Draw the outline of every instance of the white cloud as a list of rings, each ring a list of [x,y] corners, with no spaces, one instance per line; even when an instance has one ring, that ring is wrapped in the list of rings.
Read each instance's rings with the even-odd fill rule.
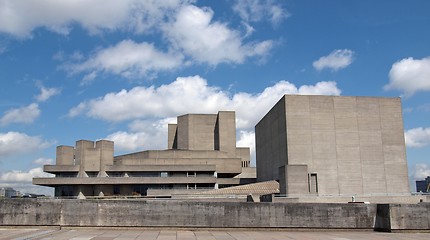
[[[50,165],[54,164],[54,160],[50,158],[39,158],[35,160],[34,159],[33,163],[39,165]]]
[[[179,77],[173,82],[167,85],[163,85],[157,88],[153,86],[149,87],[136,87],[128,91],[122,90],[116,93],[109,93],[102,97],[83,102],[69,111],[69,116],[73,117],[81,114],[85,114],[90,117],[113,122],[118,122],[128,120],[155,118],[162,118],[175,117],[182,114],[191,113],[215,113],[220,110],[235,110],[237,118],[237,127],[243,129],[254,127],[259,120],[284,94],[309,94],[332,95],[339,95],[341,91],[337,87],[335,82],[320,82],[314,85],[305,85],[298,88],[293,84],[287,81],[279,81],[274,85],[266,88],[261,93],[253,94],[242,92],[232,94],[217,87],[208,85],[207,81],[199,76],[193,76],[191,77]]]
[[[46,101],[50,98],[61,93],[61,89],[57,88],[47,88],[39,84],[40,94],[36,96],[35,95],[35,99],[39,102],[43,102]]]
[[[251,165],[256,166],[255,143],[255,132],[253,131],[249,131],[241,130],[240,132],[239,130],[239,135],[236,144],[237,147],[249,147],[250,149],[250,155]]]
[[[329,54],[329,55],[321,57],[316,61],[313,62],[313,67],[318,70],[323,70],[324,68],[328,68],[334,71],[336,71],[345,68],[351,64],[353,60],[354,51],[346,49],[341,50],[339,49],[334,51]]]
[[[0,125],[3,126],[8,125],[12,123],[24,123],[28,124],[34,122],[35,119],[40,116],[40,111],[39,107],[37,103],[33,103],[29,105],[24,107],[13,109],[6,111],[2,118],[0,120]]]
[[[412,96],[415,92],[420,91],[430,91],[430,56],[422,59],[415,59],[411,58],[406,58],[396,62],[393,64],[389,73],[390,83],[384,86],[384,90],[398,90],[402,91],[405,96]]]
[[[73,73],[84,73],[81,84],[88,84],[102,73],[114,74],[129,78],[155,77],[159,71],[171,71],[181,66],[204,63],[213,66],[222,63],[230,63],[239,64],[250,58],[265,58],[276,44],[271,40],[243,42],[254,30],[249,24],[245,23],[246,33],[242,36],[240,32],[228,26],[228,23],[213,21],[214,12],[210,8],[194,6],[194,0],[145,1],[135,0],[113,1],[100,0],[82,1],[65,0],[61,1],[47,0],[12,1],[2,0],[0,4],[0,31],[21,38],[31,37],[33,31],[38,28],[43,28],[61,34],[67,35],[73,27],[80,26],[87,30],[90,34],[97,34],[109,31],[123,31],[160,37],[165,41],[159,47],[147,42],[135,42],[131,40],[124,40],[112,46],[95,50],[94,54],[85,59],[81,53],[77,52],[77,56],[68,58],[63,67]],[[285,11],[277,4],[257,1],[246,11],[250,17],[259,12],[258,18],[263,19],[270,18],[272,22],[277,22],[285,17]],[[65,54],[60,51],[52,57],[61,61],[65,61]]]
[[[40,166],[36,168],[31,169],[28,171],[23,171],[15,170],[2,173],[1,173],[0,177],[0,181],[3,182],[31,182],[34,177],[51,177],[55,175],[43,172],[43,170]]]
[[[407,147],[411,147],[415,148],[424,147],[428,145],[430,145],[430,128],[425,128],[419,127],[421,128],[416,128],[410,129],[405,132],[405,142]]]
[[[414,180],[423,180],[428,176],[430,176],[430,166],[426,164],[415,164],[414,171],[412,174],[414,176],[412,176]]]
[[[104,138],[115,142],[115,151],[132,151],[148,149],[154,150],[157,149],[165,149],[167,146],[167,127],[169,123],[176,123],[176,118],[167,118],[163,119],[137,120],[132,122],[129,126],[130,132],[118,131]]]
[[[171,23],[167,23],[163,29],[169,40],[172,44],[174,48],[183,52],[194,60],[200,63],[206,63],[212,65],[216,65],[220,63],[242,63],[247,57],[263,57],[273,48],[273,42],[269,40],[244,44],[242,38],[238,32],[228,28],[227,24],[212,21],[214,13],[210,8],[201,8],[191,5],[187,5],[180,8],[175,18]]]
[[[83,79],[83,84],[87,83],[95,79],[98,73],[108,73],[120,75],[126,78],[152,77],[158,72],[171,70],[179,67],[182,63],[183,56],[181,54],[169,52],[162,52],[158,50],[151,44],[145,42],[137,43],[131,40],[124,40],[113,46],[99,50],[85,61],[81,63],[69,63],[64,65],[65,68],[73,73],[77,73],[86,72],[87,74]]]
[[[270,20],[272,24],[276,25],[289,16],[286,10],[282,8],[281,4],[276,4],[275,1],[267,0],[237,0],[235,5],[233,6],[233,10],[238,13],[243,20],[247,22],[257,22],[265,20]]]
[[[52,0],[44,0],[12,1],[4,0],[0,2],[0,32],[4,32],[21,38],[30,37],[33,30],[40,27],[43,27],[51,31],[61,34],[68,34],[72,28],[73,24],[78,24],[87,30],[92,34],[96,34],[104,30],[112,31],[117,30],[127,30],[135,32],[142,32],[152,28],[161,21],[174,10],[186,2],[178,0],[162,1],[150,0],[152,1],[128,0],[115,1],[111,0],[94,0],[86,1],[64,0],[60,1]]]
[[[27,171],[19,170],[12,170],[8,171],[0,172],[0,187],[11,187],[21,192],[21,194],[27,193],[42,194],[49,195],[53,195],[53,189],[48,187],[44,187],[32,185],[32,179],[35,177],[53,177],[55,175],[43,172],[43,167],[37,167],[31,169]],[[51,164],[55,161],[49,158],[38,158],[32,162],[37,165],[42,165]]]
[[[42,149],[46,148],[52,145],[52,143],[44,140],[38,136],[29,136],[23,133],[15,132],[8,132],[6,133],[0,133],[0,156],[5,156],[15,154],[30,153]]]
[[[121,151],[130,151],[135,150],[142,149],[143,146],[145,141],[145,135],[143,132],[135,133],[130,133],[122,131],[118,131],[106,137],[107,141],[108,140],[114,141],[115,147],[116,150]]]

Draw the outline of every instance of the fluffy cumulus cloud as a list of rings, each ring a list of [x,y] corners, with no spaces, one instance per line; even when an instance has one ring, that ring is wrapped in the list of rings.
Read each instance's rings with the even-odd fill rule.
[[[17,132],[8,132],[6,133],[0,133],[0,156],[6,156],[19,153],[20,154],[33,152],[42,149],[46,148],[52,145],[52,143],[48,141],[43,140],[40,136],[30,136],[26,134]]]
[[[134,133],[130,133],[122,131],[118,131],[106,137],[105,139],[109,140],[114,141],[115,145],[115,149],[121,151],[127,151],[138,150],[138,149],[143,147],[144,143],[145,135],[143,132]]]
[[[239,130],[236,146],[239,147],[250,147],[250,153],[251,165],[256,166],[256,162],[255,161],[256,157],[255,146],[255,133],[256,132],[252,131],[241,130],[240,132]]]
[[[152,1],[128,0],[117,1],[107,0],[96,0],[84,1],[64,0],[60,1],[50,0],[32,0],[26,1],[0,0],[0,32],[4,32],[21,38],[30,37],[34,29],[41,27],[62,34],[68,34],[75,23],[79,24],[92,34],[96,34],[104,30],[112,31],[122,29],[138,32],[146,31],[151,28],[160,21],[168,14],[186,1],[175,0],[163,1],[150,0]]]
[[[61,93],[61,89],[57,88],[47,88],[40,84],[38,86],[39,90],[40,88],[40,92],[39,94],[35,96],[35,98],[38,102],[42,102],[46,101],[50,98]]]
[[[212,21],[214,12],[208,8],[200,8],[192,5],[188,5],[182,7],[178,12],[176,17],[172,22],[165,25],[164,29],[174,48],[178,49],[183,52],[194,60],[200,63],[207,63],[211,65],[216,65],[223,62],[232,63],[242,63],[247,57],[262,56],[267,54],[273,46],[273,42],[269,40],[259,42],[243,44],[242,38],[238,32],[228,28],[227,24]]]
[[[35,160],[34,159],[33,163],[39,165],[50,165],[54,164],[54,160],[50,158],[39,158]]]
[[[153,36],[160,36],[166,45],[160,46],[155,46],[151,43],[128,40],[121,41],[114,46],[107,47],[99,46],[92,56],[73,63],[67,63],[65,68],[72,72],[84,72],[83,84],[93,81],[101,72],[120,75],[127,78],[150,77],[160,71],[170,71],[180,66],[203,63],[213,65],[221,63],[243,63],[246,59],[254,57],[263,58],[271,51],[275,43],[271,40],[245,42],[246,34],[242,36],[240,32],[229,27],[227,23],[213,21],[214,12],[210,8],[194,6],[192,0],[146,1],[133,0],[115,1],[96,0],[86,1],[74,1],[68,0],[60,1],[46,0],[14,1],[2,0],[0,4],[0,32],[6,33],[23,38],[31,36],[34,30],[41,27],[62,34],[68,34],[77,24],[92,34],[102,33],[106,31],[127,31],[137,34],[147,34]],[[242,16],[247,11],[249,16],[262,11],[261,19],[269,15],[273,22],[283,18],[284,12],[278,5],[270,3],[255,2],[251,8],[239,12]]]
[[[389,83],[383,87],[386,90],[398,90],[402,91],[405,96],[412,96],[415,92],[422,91],[430,91],[430,56],[422,59],[416,59],[409,57],[396,62],[393,64],[389,73]]]
[[[350,65],[353,61],[353,57],[354,53],[352,50],[346,49],[340,50],[342,49],[340,49],[332,51],[329,55],[321,57],[317,60],[313,62],[313,67],[317,70],[322,70],[326,68],[336,71],[345,68]]]
[[[28,171],[17,171],[19,170],[8,171],[0,174],[0,181],[3,182],[14,182],[12,183],[21,182],[31,182],[34,177],[51,177],[54,175],[47,173],[43,172],[43,171],[42,167],[39,167],[31,169]]]
[[[338,95],[342,92],[337,87],[335,82],[320,82],[314,85],[306,85],[298,87],[287,81],[280,81],[272,86],[266,88],[260,93],[253,94],[242,92],[232,94],[218,87],[208,85],[207,81],[199,76],[192,76],[190,77],[179,77],[172,83],[158,87],[136,87],[128,91],[124,90],[114,93],[109,93],[102,97],[83,102],[69,111],[69,116],[73,117],[80,114],[84,114],[90,117],[104,120],[112,122],[118,122],[127,120],[174,117],[186,113],[213,113],[219,110],[236,110],[237,126],[242,129],[252,128],[263,115],[285,94],[307,94]]]
[[[86,73],[83,79],[83,84],[90,82],[95,79],[98,74],[103,73],[108,73],[120,75],[127,78],[150,77],[157,72],[171,70],[179,67],[182,63],[182,55],[178,53],[166,52],[162,52],[158,50],[151,44],[145,42],[137,43],[131,40],[124,40],[113,46],[102,49],[96,52],[86,60],[84,62],[76,63],[69,63],[64,65],[65,68],[73,73]]]
[[[21,192],[21,194],[28,193],[33,193],[49,195],[53,195],[53,191],[52,188],[32,185],[32,179],[35,177],[53,177],[55,175],[43,172],[43,168],[39,165],[53,164],[54,160],[49,158],[39,158],[35,160],[32,163],[38,166],[27,170],[18,170],[0,171],[0,187],[11,187]]]
[[[288,17],[289,15],[283,7],[275,1],[271,0],[237,0],[233,7],[233,10],[238,13],[241,18],[246,22],[258,22],[264,20],[270,20],[274,25],[278,24],[284,19]]]
[[[26,124],[33,123],[35,119],[39,118],[40,112],[39,106],[37,103],[33,103],[29,105],[24,107],[19,108],[11,109],[5,112],[2,118],[0,118],[0,125],[3,126],[8,125],[12,123],[24,123]]]
[[[412,176],[414,180],[422,180],[426,178],[428,176],[430,176],[430,166],[427,164],[419,163],[414,166],[414,169],[412,175],[414,176]]]
[[[115,142],[115,149],[118,151],[133,151],[147,149],[167,149],[167,127],[169,123],[176,123],[176,118],[163,118],[165,119],[136,120],[129,124],[129,132],[119,131],[111,134],[104,138]]]
[[[425,128],[419,127],[421,128],[416,128],[410,129],[405,132],[405,142],[408,147],[418,148],[423,147],[430,145],[430,128]]]

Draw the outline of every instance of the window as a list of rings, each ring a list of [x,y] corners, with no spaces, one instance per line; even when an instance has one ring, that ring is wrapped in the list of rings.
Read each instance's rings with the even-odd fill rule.
[[[318,193],[318,186],[317,173],[310,173],[309,178],[308,176],[309,180],[309,192],[312,193]]]

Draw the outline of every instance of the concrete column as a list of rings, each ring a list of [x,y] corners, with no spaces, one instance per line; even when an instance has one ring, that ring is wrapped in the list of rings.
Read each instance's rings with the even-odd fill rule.
[[[86,176],[85,171],[85,150],[88,149],[93,149],[94,147],[94,143],[93,141],[83,140],[78,140],[80,141],[76,141],[75,154],[75,165],[80,165],[79,176],[80,177],[84,177]]]
[[[219,142],[214,145],[217,146],[218,144],[218,150],[226,152],[231,156],[236,156],[236,136],[235,115],[235,111],[219,111],[217,117],[216,127],[219,132],[214,135],[218,135],[218,139],[215,139]]]
[[[100,149],[100,158],[99,165],[100,171],[98,176],[101,177],[106,177],[107,175],[105,171],[106,167],[106,165],[113,165],[114,153],[114,142],[112,141],[105,140],[101,140],[96,142],[96,149]]]

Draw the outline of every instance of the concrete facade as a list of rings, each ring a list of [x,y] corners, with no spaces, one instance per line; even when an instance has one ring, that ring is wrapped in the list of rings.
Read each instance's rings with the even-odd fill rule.
[[[332,96],[285,95],[263,118],[256,126],[257,181],[277,180],[280,184],[280,193],[288,196],[331,195],[399,195],[409,194],[408,177],[405,146],[401,102],[399,98],[354,97]]]
[[[150,150],[118,156],[114,156],[114,142],[105,140],[96,141],[78,140],[75,147],[69,146],[57,146],[56,165],[44,165],[44,171],[55,174],[55,178],[33,178],[33,184],[55,187],[55,196],[72,196],[76,197],[95,196],[130,195],[148,196],[148,190],[152,190],[164,197],[169,196],[168,192],[196,192],[196,190],[206,190],[238,185],[244,182],[255,182],[255,175],[249,174],[241,178],[237,176],[243,172],[250,172],[254,168],[248,168],[250,159],[250,148],[236,148],[235,112],[221,111],[217,114],[189,114],[177,117],[177,124],[168,124],[168,150]]]

